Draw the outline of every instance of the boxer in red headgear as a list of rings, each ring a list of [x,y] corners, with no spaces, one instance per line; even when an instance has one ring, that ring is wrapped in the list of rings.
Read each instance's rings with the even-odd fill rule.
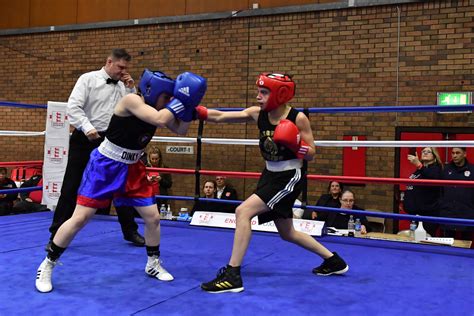
[[[210,122],[246,122],[255,121],[260,131],[259,144],[261,154],[267,164],[259,180],[256,191],[236,209],[236,228],[231,258],[228,265],[220,270],[216,278],[200,286],[205,291],[215,293],[244,291],[243,284],[240,272],[240,267],[251,238],[251,219],[258,214],[260,224],[273,220],[282,238],[298,245],[320,256],[324,261],[320,266],[313,269],[313,273],[320,275],[342,274],[348,271],[349,267],[339,255],[331,252],[309,235],[295,230],[293,226],[292,213],[292,208],[296,199],[301,192],[303,174],[301,170],[304,160],[312,160],[315,153],[314,140],[309,120],[306,116],[286,104],[295,95],[295,84],[290,75],[262,73],[258,78],[256,83],[258,91],[257,98],[258,106],[253,106],[238,112],[224,112],[199,106],[196,109],[199,119],[206,120]]]
[[[266,105],[263,109],[264,111],[269,112],[288,102],[294,97],[295,93],[295,84],[289,75],[272,74],[266,73],[261,73],[256,82],[257,87],[267,88],[271,92]]]

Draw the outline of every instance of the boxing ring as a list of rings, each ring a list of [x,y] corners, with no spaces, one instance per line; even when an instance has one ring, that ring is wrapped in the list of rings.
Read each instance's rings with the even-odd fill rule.
[[[234,230],[190,225],[186,222],[162,220],[161,256],[167,269],[176,277],[173,282],[162,282],[146,277],[143,270],[145,265],[145,250],[123,243],[120,227],[115,217],[98,215],[79,233],[60,261],[65,267],[57,266],[53,277],[54,291],[47,294],[37,293],[34,287],[34,278],[37,267],[44,255],[44,247],[49,235],[48,228],[52,219],[51,211],[0,217],[1,244],[0,249],[0,315],[62,315],[66,314],[109,315],[211,315],[217,313],[223,315],[250,314],[261,315],[312,315],[328,313],[332,315],[443,315],[448,314],[471,315],[474,310],[474,252],[470,249],[434,245],[334,236],[317,237],[326,247],[341,254],[350,266],[349,272],[342,276],[320,277],[312,274],[310,270],[322,262],[317,256],[282,240],[274,233],[254,232],[242,269],[245,291],[239,294],[212,295],[201,290],[200,283],[214,277],[217,269],[229,260]],[[307,181],[339,180],[363,183],[445,185],[451,181],[355,177],[308,175]],[[171,173],[195,175],[197,185],[201,175],[226,175],[230,177],[257,178],[259,173],[201,169],[197,158],[197,167],[193,169],[151,169]],[[420,217],[391,213],[346,211],[350,213],[397,219],[410,219],[474,226],[474,220]],[[158,138],[154,141],[185,143],[197,143],[198,148],[207,144],[225,144],[256,145],[255,140],[229,140],[205,138]],[[357,146],[401,147],[415,145],[407,142],[357,142]],[[415,146],[474,146],[473,142],[437,142],[417,141]],[[315,141],[316,146],[352,146],[351,142]],[[193,196],[166,196],[166,198],[187,201],[198,200]],[[334,211],[338,209],[304,206],[308,209]],[[468,181],[452,181],[455,185],[472,186]],[[418,111],[428,110],[428,107],[403,107]],[[22,162],[7,162],[0,165],[16,165]],[[142,232],[143,220],[137,219]],[[38,187],[18,190],[37,190]]]

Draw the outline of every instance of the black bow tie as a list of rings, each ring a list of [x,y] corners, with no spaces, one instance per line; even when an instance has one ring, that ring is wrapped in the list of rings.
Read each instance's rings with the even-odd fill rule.
[[[111,83],[116,85],[117,84],[119,80],[115,80],[111,78],[107,78],[106,82],[107,84],[111,84]]]

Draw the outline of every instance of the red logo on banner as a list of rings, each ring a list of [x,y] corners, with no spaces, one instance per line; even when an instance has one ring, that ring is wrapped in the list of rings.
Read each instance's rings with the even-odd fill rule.
[[[47,196],[50,198],[55,199],[59,198],[62,182],[48,182],[45,187],[45,188],[47,192]]]
[[[316,226],[316,224],[314,223],[305,222],[301,222],[299,225],[302,232],[310,233]]]
[[[64,158],[67,154],[67,152],[64,147],[54,146],[52,146],[48,148],[47,152],[47,156],[50,162],[53,163],[58,164],[62,163]]]
[[[67,119],[66,111],[52,111],[52,113],[53,114],[49,115],[49,120],[52,128],[63,128]]]
[[[199,223],[202,224],[209,224],[210,220],[214,217],[211,213],[204,213],[199,215]]]

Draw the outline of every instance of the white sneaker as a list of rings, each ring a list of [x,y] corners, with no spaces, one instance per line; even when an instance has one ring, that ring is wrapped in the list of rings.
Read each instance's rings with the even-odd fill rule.
[[[52,272],[54,267],[57,263],[52,261],[48,258],[46,257],[38,268],[37,273],[35,285],[37,290],[40,292],[45,293],[52,291],[53,288],[51,278],[52,280]]]
[[[156,277],[158,279],[162,281],[170,281],[174,280],[174,278],[162,265],[162,261],[158,258],[155,257],[153,258],[148,257],[148,261],[145,270],[146,274],[147,274],[152,277]]]

